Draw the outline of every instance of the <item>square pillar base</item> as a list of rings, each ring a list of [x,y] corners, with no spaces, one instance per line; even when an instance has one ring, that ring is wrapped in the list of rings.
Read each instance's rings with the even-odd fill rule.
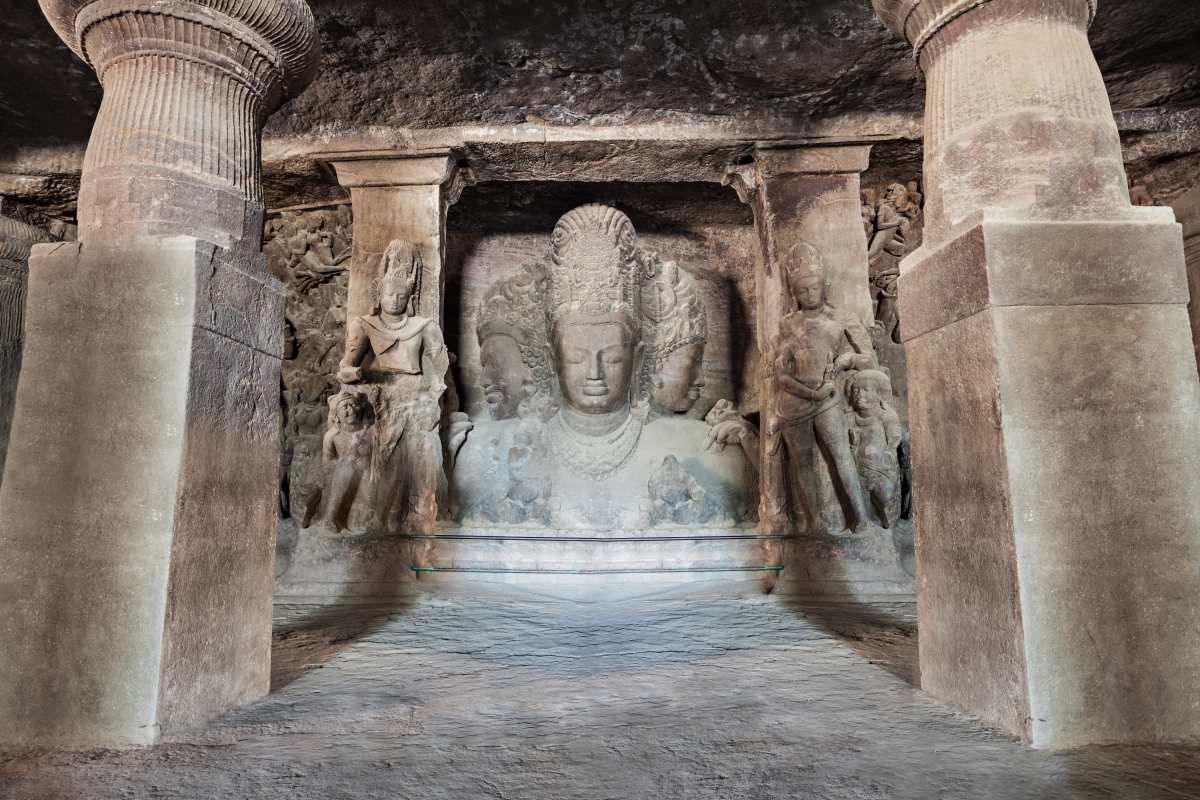
[[[190,237],[142,239],[122,246],[77,243],[36,246],[31,259],[25,352],[0,503],[0,667],[0,741],[62,743],[150,743],[163,733],[203,723],[268,692],[279,413],[278,387],[284,298],[280,284],[263,272],[225,264],[215,246]]]
[[[1056,748],[1101,743],[1193,739],[1200,735],[1200,391],[1190,343],[1181,235],[1169,217],[1077,222],[1023,221],[999,209],[988,209],[975,226],[933,252],[919,252],[905,262],[900,285],[900,315],[906,340],[911,414],[922,688],[1036,746]]]

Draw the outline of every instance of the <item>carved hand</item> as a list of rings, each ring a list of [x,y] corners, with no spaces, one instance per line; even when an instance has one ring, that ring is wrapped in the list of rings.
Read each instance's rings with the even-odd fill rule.
[[[356,383],[362,381],[362,368],[345,365],[340,367],[337,376],[340,382],[345,383]]]

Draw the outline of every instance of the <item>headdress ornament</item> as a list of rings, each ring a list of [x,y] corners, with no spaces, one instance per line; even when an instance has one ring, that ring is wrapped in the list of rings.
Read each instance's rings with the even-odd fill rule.
[[[423,261],[418,247],[412,242],[402,239],[395,239],[390,242],[383,255],[381,275],[373,281],[370,287],[370,295],[374,304],[378,307],[383,282],[390,278],[401,278],[407,281],[411,287],[411,298],[409,303],[410,313],[414,315],[418,314],[423,270]]]
[[[546,308],[547,322],[551,325],[564,315],[571,313],[594,317],[620,313],[629,317],[637,334],[640,320],[640,281],[642,269],[636,234],[632,223],[626,215],[614,208],[598,204],[588,204],[572,210],[559,219],[552,234]]]
[[[652,362],[660,361],[673,351],[693,342],[707,342],[707,322],[705,305],[698,285],[692,275],[672,261],[662,261],[655,256],[655,274],[647,279],[642,289],[642,306],[643,338],[647,345],[647,353]]]
[[[818,276],[824,279],[826,275],[820,254],[815,248],[804,242],[798,242],[790,252],[791,256],[788,266],[789,277],[802,278]]]

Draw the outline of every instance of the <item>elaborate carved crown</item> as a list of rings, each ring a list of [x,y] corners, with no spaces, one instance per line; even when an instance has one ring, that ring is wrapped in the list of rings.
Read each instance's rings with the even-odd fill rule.
[[[524,363],[533,370],[538,386],[542,387],[546,379],[546,372],[543,347],[546,331],[542,316],[545,302],[547,273],[545,264],[535,263],[520,266],[501,275],[486,291],[479,305],[476,325],[478,342],[482,346],[486,339],[494,335],[508,336],[516,342]]]
[[[419,314],[419,308],[423,267],[423,262],[418,246],[404,239],[396,239],[390,242],[383,255],[381,274],[371,283],[369,291],[374,306],[378,309],[380,298],[380,292],[383,282],[390,278],[403,278],[411,287],[410,313],[414,315]]]
[[[692,276],[672,261],[662,261],[654,256],[654,274],[647,279],[642,290],[643,340],[647,346],[647,354],[652,363],[660,362],[672,351],[693,342],[707,342],[707,325],[706,310],[698,285]]]
[[[568,313],[594,317],[620,313],[626,315],[633,324],[635,335],[640,331],[640,299],[641,257],[634,228],[628,217],[617,209],[599,204],[588,204],[572,210],[559,219],[552,234],[546,306],[546,316],[549,326]]]

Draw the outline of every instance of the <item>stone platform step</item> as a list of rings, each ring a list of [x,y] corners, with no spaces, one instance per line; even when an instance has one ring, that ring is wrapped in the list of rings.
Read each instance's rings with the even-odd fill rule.
[[[646,587],[699,581],[748,583],[769,586],[783,569],[772,555],[775,537],[760,536],[751,528],[672,531],[654,534],[611,532],[543,534],[492,529],[437,533],[429,536],[413,536],[413,571],[421,581],[435,580],[438,584],[481,581],[563,588],[570,585],[580,589],[629,585]]]

